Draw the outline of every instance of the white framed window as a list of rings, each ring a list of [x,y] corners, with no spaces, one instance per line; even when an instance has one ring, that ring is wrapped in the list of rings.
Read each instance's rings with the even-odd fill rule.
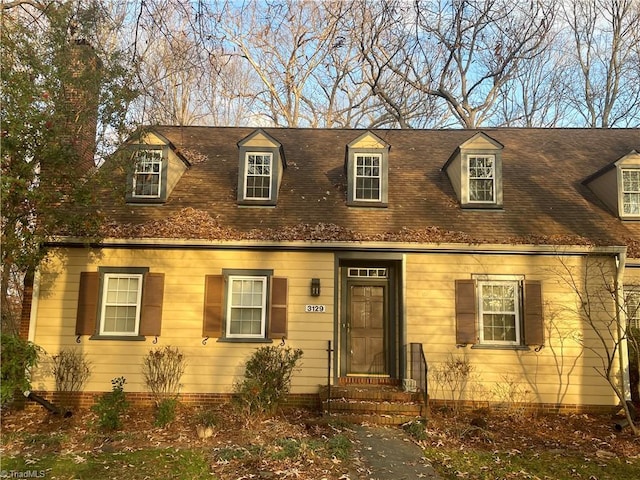
[[[356,153],[354,165],[355,171],[354,180],[355,184],[354,193],[354,199],[358,201],[381,201],[381,174],[382,154],[362,154]]]
[[[521,282],[516,280],[500,280],[488,279],[478,281],[478,330],[480,343],[500,345],[519,345],[521,341]]]
[[[267,200],[271,198],[271,192],[273,153],[246,152],[246,157],[244,191],[244,199]]]
[[[140,198],[159,198],[161,194],[162,183],[162,167],[163,157],[162,150],[139,150],[136,154],[135,170],[133,177],[133,197]]]
[[[637,287],[637,289],[633,289],[627,292],[625,300],[625,306],[626,310],[627,320],[629,327],[636,329],[640,329],[640,287]]]
[[[640,169],[622,169],[622,193],[623,215],[640,215]]]
[[[105,273],[103,279],[103,285],[100,322],[99,331],[101,335],[137,336],[139,331],[143,278],[143,274]]]
[[[228,292],[226,332],[227,338],[265,338],[267,299],[267,276],[251,276],[229,275],[228,280]]]
[[[495,155],[473,155],[468,157],[468,181],[469,203],[496,203],[495,190],[496,177],[495,162]]]

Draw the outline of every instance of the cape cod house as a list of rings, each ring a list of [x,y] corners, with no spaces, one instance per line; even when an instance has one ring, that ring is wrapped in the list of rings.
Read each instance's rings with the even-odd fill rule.
[[[28,337],[52,355],[64,348],[79,348],[92,364],[92,375],[83,395],[110,390],[112,378],[125,376],[128,393],[143,399],[146,391],[141,369],[142,359],[152,349],[171,344],[185,354],[188,365],[182,381],[183,400],[214,401],[228,397],[248,358],[259,345],[284,344],[305,352],[292,384],[292,398],[314,403],[322,384],[394,384],[428,389],[431,400],[444,400],[452,396],[441,374],[458,361],[473,369],[457,393],[462,401],[501,401],[507,394],[544,408],[601,408],[619,403],[602,374],[603,359],[613,352],[615,373],[627,390],[629,386],[627,349],[621,339],[626,322],[640,322],[637,310],[616,307],[626,297],[629,305],[640,299],[640,131],[635,129],[358,130],[159,126],[139,131],[120,151],[127,157],[126,193],[104,192],[101,213],[108,219],[100,241],[62,235],[49,241],[50,256],[36,275],[31,309],[23,325]],[[42,373],[33,388],[53,391],[53,380]],[[429,368],[428,382],[423,379],[421,351]]]

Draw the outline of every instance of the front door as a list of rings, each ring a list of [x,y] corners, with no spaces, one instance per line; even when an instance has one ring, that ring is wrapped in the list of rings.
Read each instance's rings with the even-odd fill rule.
[[[346,339],[346,359],[348,375],[385,375],[389,374],[388,361],[387,336],[388,322],[388,287],[386,281],[376,281],[352,280],[347,282],[347,298]]]

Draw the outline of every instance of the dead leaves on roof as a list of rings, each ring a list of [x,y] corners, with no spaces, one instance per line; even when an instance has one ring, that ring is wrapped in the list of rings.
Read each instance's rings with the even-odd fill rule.
[[[444,230],[432,225],[417,229],[403,228],[399,231],[370,235],[364,234],[332,223],[300,224],[274,229],[265,228],[243,231],[223,226],[219,220],[210,216],[208,212],[188,207],[169,217],[140,224],[120,224],[112,223],[104,226],[102,232],[105,237],[116,238],[164,238],[232,241],[239,240],[272,241],[367,242],[446,243],[477,244],[483,243],[551,245],[610,245],[611,242],[595,242],[590,239],[576,235],[533,235],[503,239],[484,237],[473,237],[464,232]],[[627,239],[629,257],[640,258],[640,240]]]

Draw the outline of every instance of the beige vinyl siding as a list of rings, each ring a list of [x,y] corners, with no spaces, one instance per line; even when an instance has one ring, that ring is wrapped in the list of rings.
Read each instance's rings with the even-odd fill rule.
[[[212,338],[202,345],[203,300],[205,275],[220,274],[223,268],[244,269],[272,269],[275,276],[289,278],[287,346],[304,349],[304,374],[294,375],[292,393],[316,393],[319,384],[326,383],[326,352],[327,340],[333,339],[333,254],[269,253],[257,256],[255,252],[169,249],[161,250],[105,249],[101,255],[88,255],[85,249],[61,250],[42,271],[34,341],[52,355],[65,347],[77,348],[86,354],[94,369],[86,391],[101,391],[110,389],[111,378],[123,375],[127,378],[126,391],[146,392],[141,372],[142,360],[149,350],[167,345],[178,347],[186,356],[188,365],[182,383],[184,393],[208,392],[229,393],[233,384],[243,373],[243,363],[260,344],[218,342]],[[80,345],[75,342],[75,322],[80,272],[97,270],[99,266],[143,266],[154,272],[165,273],[162,332],[156,345],[152,344],[153,337],[147,337],[146,341],[90,340],[88,336],[82,336]],[[322,279],[322,297],[310,297],[309,290],[311,276]],[[328,305],[326,313],[304,313],[304,306],[311,303]],[[53,389],[52,379],[41,374],[38,379],[41,388]]]
[[[202,330],[205,275],[220,275],[223,269],[271,269],[274,276],[288,278],[288,334],[287,345],[304,351],[300,370],[293,375],[292,393],[316,393],[327,377],[327,340],[334,340],[334,325],[341,308],[334,304],[336,280],[334,255],[330,252],[312,251],[268,251],[191,249],[183,248],[146,249],[106,248],[101,253],[76,248],[58,250],[41,270],[34,341],[52,355],[64,347],[76,348],[88,355],[94,369],[86,391],[109,391],[112,378],[124,375],[127,379],[126,391],[146,392],[141,372],[142,358],[152,349],[168,345],[179,347],[186,357],[188,365],[182,382],[184,393],[228,393],[243,373],[243,363],[260,344],[218,342],[213,337],[203,346]],[[498,400],[490,395],[506,377],[516,382],[517,387],[530,392],[529,400],[534,402],[597,405],[617,403],[611,391],[595,369],[601,360],[576,340],[578,335],[590,342],[597,341],[594,332],[585,326],[575,312],[577,305],[574,292],[564,284],[558,272],[560,265],[558,257],[552,254],[542,255],[451,253],[408,253],[404,255],[403,294],[404,343],[422,343],[431,371],[452,356],[466,356],[474,368],[474,376],[467,386],[464,398],[477,401]],[[455,281],[478,275],[522,275],[527,280],[541,281],[545,311],[545,347],[537,353],[533,348],[522,350],[504,349],[456,348],[455,325]],[[148,267],[149,271],[165,274],[162,331],[156,346],[150,336],[144,341],[89,340],[89,336],[82,336],[80,345],[75,342],[75,325],[80,273],[84,271],[96,271],[100,267]],[[562,260],[572,268],[581,268],[586,257],[567,255]],[[54,389],[51,377],[40,374],[36,379],[37,389]],[[321,297],[310,297],[310,278],[321,278]],[[304,313],[306,304],[326,305],[325,313]],[[444,394],[430,383],[430,398],[443,398]],[[613,258],[604,259],[608,268],[614,269]],[[340,353],[339,345],[334,345],[336,355]]]
[[[582,322],[576,311],[578,306],[573,290],[564,284],[558,257],[529,255],[413,255],[407,255],[406,288],[407,341],[422,343],[432,373],[452,356],[466,358],[474,368],[472,378],[465,389],[464,399],[478,401],[501,400],[492,393],[512,380],[520,391],[529,391],[529,401],[544,403],[589,404],[613,404],[616,400],[610,388],[596,370],[602,361],[575,339],[579,336],[591,345],[598,346],[595,333]],[[456,279],[469,279],[476,274],[497,275],[524,275],[526,280],[537,280],[542,282],[545,323],[545,347],[537,353],[534,348],[522,350],[456,347],[454,290]],[[581,266],[585,258],[566,256],[561,260],[572,268]],[[430,397],[442,399],[450,397],[430,382]],[[608,267],[613,269],[613,259],[608,259]]]

